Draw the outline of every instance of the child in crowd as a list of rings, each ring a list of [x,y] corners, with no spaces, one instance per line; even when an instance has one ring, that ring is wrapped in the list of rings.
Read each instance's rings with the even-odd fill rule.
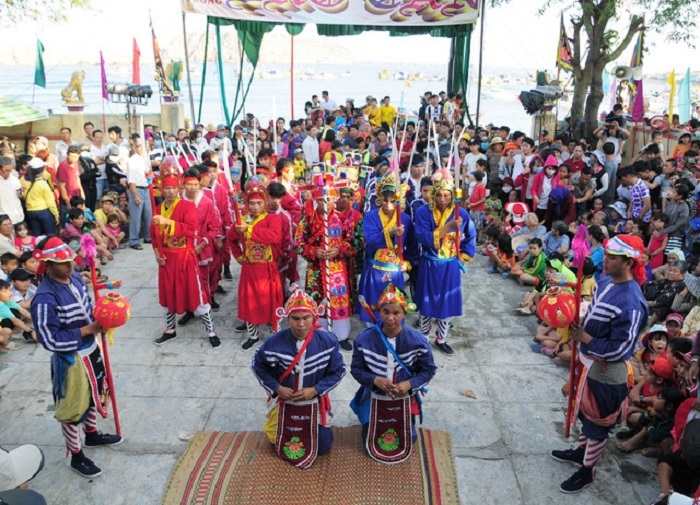
[[[18,261],[19,263],[19,268],[23,268],[33,275],[32,282],[34,286],[38,287],[40,279],[44,277],[38,274],[39,265],[39,261],[34,258],[32,252],[24,252],[20,257]]]
[[[113,261],[114,257],[109,248],[110,244],[109,239],[111,236],[107,231],[107,238],[99,231],[97,223],[93,222],[89,222],[85,221],[82,232],[90,234],[95,242],[95,247],[99,255],[98,259],[105,263],[109,261]],[[79,251],[72,246],[80,247],[82,240],[81,236],[81,242],[71,244],[71,245],[77,253]]]
[[[297,183],[302,183],[305,181],[307,166],[303,156],[303,148],[296,148],[294,151],[294,155],[295,177]]]
[[[123,249],[126,247],[121,244],[126,234],[121,230],[119,215],[115,212],[113,212],[107,216],[107,229],[109,242],[111,246],[110,249]]]
[[[545,261],[546,257],[542,250],[543,244],[541,239],[534,238],[529,241],[528,250],[528,256],[524,261],[516,263],[515,268],[511,270],[513,275],[517,278],[520,285],[528,285],[537,286],[544,283],[544,277],[546,265]]]
[[[84,213],[81,209],[75,208],[71,208],[68,212],[68,223],[60,234],[60,238],[67,244],[71,245],[71,242],[77,242],[79,245],[82,235],[82,229],[85,221],[84,217]],[[71,246],[75,251],[75,247]]]
[[[504,278],[506,278],[510,275],[510,271],[514,268],[516,263],[515,256],[513,249],[511,236],[507,234],[499,234],[497,240],[498,247],[493,252],[491,259],[492,266],[489,270],[489,273],[501,273]]]
[[[635,376],[636,382],[642,382],[644,371],[650,363],[657,359],[662,357],[666,360],[669,335],[666,329],[663,325],[658,324],[651,327],[642,337],[640,341],[641,347],[633,356],[630,360]]]
[[[11,284],[6,281],[0,281],[0,326],[4,328],[8,328],[12,331],[16,328],[22,331],[23,338],[28,341],[37,341],[34,331],[24,322],[25,320],[31,322],[31,316],[28,311],[12,300]]]
[[[31,235],[30,231],[26,222],[22,221],[14,226],[15,232],[15,238],[14,240],[15,246],[23,252],[28,251],[32,251],[36,248],[37,238]]]
[[[12,296],[12,300],[20,305],[23,309],[28,310],[30,309],[31,302],[38,287],[31,283],[35,276],[24,268],[18,268],[10,274],[10,279]]]
[[[686,398],[693,398],[698,396],[698,383],[690,376],[691,356],[690,352],[684,353],[677,351],[674,352],[675,370],[678,380],[676,387],[683,393]]]
[[[616,437],[620,440],[625,440],[631,437],[635,434],[634,428],[639,427],[639,421],[645,413],[651,410],[657,395],[664,387],[671,386],[675,379],[675,374],[672,366],[664,356],[652,361],[644,371],[643,379],[636,384],[629,393],[627,415],[623,420],[621,429],[617,432]]]
[[[568,253],[570,245],[570,240],[567,234],[568,230],[568,226],[562,221],[554,221],[550,230],[544,237],[542,241],[544,253],[547,257],[552,254],[558,252],[565,256]]]
[[[503,208],[501,200],[498,197],[498,191],[491,191],[484,205],[486,214],[486,223],[490,225],[491,224],[500,224],[500,216]]]
[[[474,182],[468,205],[471,220],[472,220],[477,231],[477,242],[481,243],[482,232],[484,227],[485,217],[486,185],[483,183],[484,173],[479,170],[474,172]]]
[[[0,280],[9,281],[9,274],[18,267],[18,258],[12,253],[8,253],[1,254],[0,259]]]
[[[621,233],[625,233],[624,230],[625,224],[627,220],[627,206],[622,202],[616,202],[608,207],[608,224],[607,224],[609,236],[612,237]]]
[[[654,230],[645,252],[650,256],[649,265],[652,270],[661,266],[664,261],[664,254],[668,241],[669,237],[667,233],[661,234],[659,233],[669,224],[669,216],[662,212],[654,215],[653,222],[653,226]]]
[[[676,411],[685,398],[681,392],[671,387],[665,387],[655,394],[650,403],[651,409],[639,414],[635,425],[640,430],[625,442],[618,444],[617,448],[623,452],[627,453],[643,448],[642,454],[647,457],[657,458],[661,456],[670,454],[673,444],[673,439],[671,434],[674,424],[674,419]]]
[[[498,238],[500,234],[500,229],[497,225],[492,225],[486,228],[485,234],[486,238],[485,243],[482,247],[478,249],[482,254],[492,258],[494,254],[498,247]]]
[[[82,197],[78,196],[71,197],[70,203],[72,208],[78,208],[82,210],[84,214],[85,221],[90,222],[95,222],[96,220],[95,216],[91,209],[86,206],[85,201]]]

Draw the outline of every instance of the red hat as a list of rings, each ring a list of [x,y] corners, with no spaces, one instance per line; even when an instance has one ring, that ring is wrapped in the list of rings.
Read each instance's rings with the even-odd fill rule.
[[[56,237],[50,237],[45,244],[43,250],[37,249],[34,250],[33,255],[34,259],[41,261],[50,261],[60,263],[72,262],[76,257],[75,253],[71,247],[60,239]]]
[[[651,370],[658,376],[665,380],[670,381],[674,379],[675,373],[673,367],[666,358],[661,357],[651,362]]]
[[[264,201],[267,203],[269,196],[265,186],[262,182],[257,176],[254,176],[248,180],[245,185],[244,199],[247,204],[251,199],[259,199]]]
[[[684,321],[684,317],[680,314],[676,313],[672,313],[667,316],[665,322],[668,323],[669,321],[673,321],[677,323],[679,326],[683,326]]]
[[[504,156],[505,155],[506,155],[509,150],[518,150],[520,149],[518,145],[514,142],[509,142],[507,143],[506,143],[503,149]]]
[[[318,306],[311,296],[300,289],[297,288],[290,296],[283,309],[282,306],[276,310],[277,317],[286,317],[292,314],[292,313],[301,311],[310,312],[315,317],[322,316],[325,312],[325,305]]]
[[[526,203],[518,202],[508,202],[505,207],[506,212],[512,214],[516,217],[522,217],[529,212],[529,208]]]
[[[686,353],[682,353],[679,351],[675,351],[673,354],[674,357],[680,361],[682,361],[688,364],[691,364],[691,354],[690,352]]]
[[[180,182],[179,177],[178,177],[174,175],[167,175],[163,177],[162,176],[161,185],[162,188],[169,187],[174,187],[179,188],[180,184]]]
[[[641,238],[633,235],[625,234],[620,234],[610,239],[606,239],[603,244],[606,254],[625,256],[634,259],[634,264],[632,272],[635,279],[641,286],[646,280],[646,271],[641,257],[644,251],[645,247]]]

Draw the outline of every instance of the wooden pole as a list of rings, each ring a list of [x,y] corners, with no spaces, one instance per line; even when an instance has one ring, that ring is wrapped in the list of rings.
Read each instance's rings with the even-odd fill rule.
[[[189,55],[187,39],[186,26],[186,16],[184,11],[182,11],[182,19],[183,37],[186,67],[188,88],[190,106],[191,116],[191,120],[192,128],[194,128],[195,117],[194,100],[193,96],[190,69]]]
[[[482,82],[482,76],[483,54],[484,26],[486,4],[486,0],[482,0],[481,5],[480,35],[479,58],[477,93],[476,125],[477,129],[479,125],[480,113],[481,96]]]
[[[290,70],[290,96],[291,114],[290,118],[294,120],[294,34],[291,37],[291,47]]]

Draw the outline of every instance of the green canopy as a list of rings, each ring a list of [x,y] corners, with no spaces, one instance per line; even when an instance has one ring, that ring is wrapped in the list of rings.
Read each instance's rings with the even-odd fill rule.
[[[0,96],[0,127],[9,127],[35,121],[46,119],[47,115],[34,108],[27,105],[22,102],[2,96]]]
[[[207,33],[203,69],[198,122],[201,121],[201,115],[203,92],[206,80],[206,63],[208,55],[208,29],[210,24],[215,26],[218,60],[220,88],[224,112],[227,123],[231,126],[243,109],[259,58],[260,48],[265,34],[270,32],[278,25],[283,25],[290,35],[299,35],[303,30],[306,24],[296,23],[278,23],[262,21],[239,20],[208,16]],[[380,26],[316,24],[318,33],[324,36],[344,36],[357,35],[367,31],[386,31],[392,36],[405,36],[421,34],[428,34],[435,37],[452,37],[451,54],[448,75],[448,92],[460,93],[466,98],[467,94],[470,42],[473,24],[462,24],[438,26]],[[225,84],[221,45],[220,27],[232,25],[236,28],[241,49],[253,66],[253,70],[246,84],[242,80],[243,57],[241,58],[232,115],[229,109],[225,89]]]

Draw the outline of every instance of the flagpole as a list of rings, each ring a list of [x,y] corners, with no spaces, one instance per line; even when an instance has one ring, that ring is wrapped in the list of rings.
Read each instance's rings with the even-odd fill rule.
[[[482,6],[481,9],[480,32],[479,61],[478,73],[477,94],[476,125],[477,129],[479,125],[481,99],[482,81],[483,46],[484,34],[484,28],[486,4],[486,0],[481,1]]]
[[[186,30],[186,15],[183,9],[182,14],[182,19],[183,37],[185,57],[186,68],[189,98],[191,114],[192,119],[191,120],[192,127],[194,128],[195,117],[194,100],[193,96],[191,79],[190,68],[189,55]]]

